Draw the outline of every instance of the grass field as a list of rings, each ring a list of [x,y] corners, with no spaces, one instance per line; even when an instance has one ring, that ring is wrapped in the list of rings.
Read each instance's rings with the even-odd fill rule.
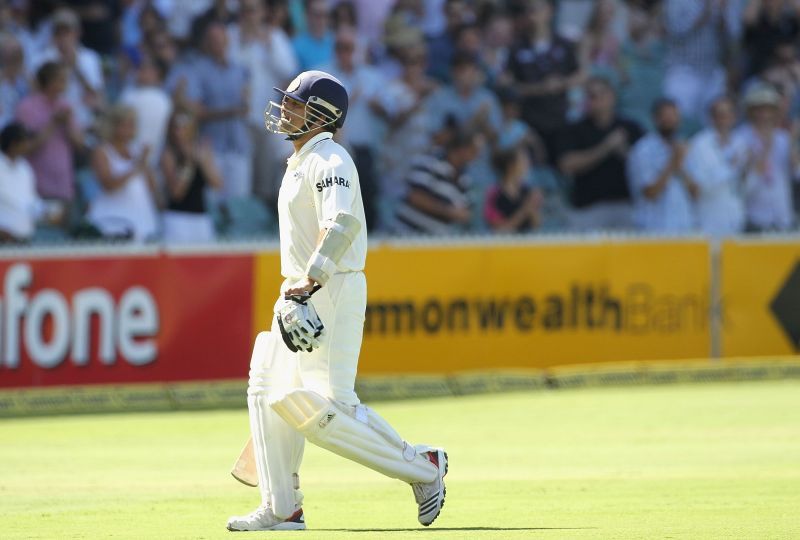
[[[418,526],[411,489],[308,445],[302,475],[308,531],[304,533],[234,533],[246,537],[298,534],[307,539],[384,538],[702,538],[800,538],[800,381],[782,381],[572,390],[385,403],[375,407],[409,439],[446,445],[451,458],[447,504],[437,522],[429,530]],[[239,485],[227,473],[247,434],[246,411],[217,411],[40,418],[0,421],[0,538],[232,538],[224,527],[228,515],[249,512],[258,502],[257,490]]]

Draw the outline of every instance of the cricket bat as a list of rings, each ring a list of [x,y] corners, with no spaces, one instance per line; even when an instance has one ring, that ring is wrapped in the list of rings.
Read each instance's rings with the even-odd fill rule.
[[[240,482],[248,486],[254,487],[258,487],[258,477],[254,455],[252,437],[250,437],[242,450],[231,471],[231,475]]]

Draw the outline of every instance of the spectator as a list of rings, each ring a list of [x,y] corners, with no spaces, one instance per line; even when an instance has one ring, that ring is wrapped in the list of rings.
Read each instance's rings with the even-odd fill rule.
[[[520,145],[496,153],[493,161],[499,175],[499,183],[488,190],[484,208],[485,219],[491,229],[495,232],[528,232],[538,227],[541,222],[541,213],[543,198],[541,191],[529,187],[525,182],[530,173],[530,163],[527,150],[524,146]]]
[[[119,44],[117,28],[117,22],[122,14],[121,0],[70,0],[69,5],[81,19],[81,33],[84,45],[102,55],[108,57],[115,53]]]
[[[281,28],[273,26],[261,0],[241,0],[237,23],[229,27],[231,60],[242,65],[250,74],[250,95],[246,120],[255,151],[252,155],[253,183],[253,192],[270,206],[275,206],[286,158],[293,152],[291,143],[268,133],[264,127],[264,108],[275,96],[274,87],[285,88],[287,84],[297,73],[298,65],[290,40]]]
[[[428,38],[427,46],[429,55],[428,74],[441,82],[449,82],[451,73],[449,69],[452,63],[454,53],[455,55],[457,34],[460,28],[466,23],[470,22],[470,18],[467,3],[463,0],[445,0],[442,6],[445,20],[445,26],[444,30]]]
[[[620,110],[623,115],[635,121],[647,129],[652,129],[650,109],[652,104],[661,96],[664,77],[666,48],[660,32],[660,21],[648,10],[631,4],[628,13],[628,37],[622,44],[620,56],[620,75],[621,79],[620,96]]]
[[[339,79],[348,91],[349,101],[347,123],[338,136],[349,147],[358,173],[368,229],[373,230],[376,223],[378,188],[377,163],[377,155],[382,142],[383,131],[382,126],[371,105],[386,86],[386,82],[375,69],[362,61],[357,54],[357,37],[353,28],[345,27],[337,31],[335,41],[335,58],[334,62],[321,68]]]
[[[96,52],[80,45],[80,23],[76,14],[68,9],[60,9],[52,15],[52,44],[43,51],[33,63],[37,67],[49,61],[61,62],[68,69],[68,81],[65,98],[71,106],[77,125],[84,130],[94,121],[94,112],[103,106],[104,81],[100,57]]]
[[[692,230],[694,223],[692,212],[692,201],[699,193],[699,187],[687,171],[684,164],[686,144],[678,138],[681,117],[679,108],[674,101],[667,99],[660,99],[653,106],[653,120],[657,130],[646,135],[635,144],[630,153],[627,164],[628,177],[634,206],[634,225],[645,232],[672,233],[686,233]]]
[[[508,62],[509,53],[513,38],[513,24],[511,18],[503,11],[494,10],[485,23],[483,28],[482,45],[479,52],[481,56],[481,63],[485,70],[488,78],[488,86],[493,87],[498,87],[510,84],[511,80],[506,76],[505,69]]]
[[[87,216],[89,221],[107,237],[131,239],[140,242],[154,239],[158,232],[158,224],[156,208],[157,191],[153,169],[148,165],[150,147],[136,147],[133,142],[136,135],[136,117],[133,108],[118,105],[111,108],[105,120],[104,133],[105,141],[95,148],[91,161],[92,168],[102,188],[101,193],[91,201]]]
[[[620,63],[620,42],[614,31],[613,25],[616,14],[616,0],[596,0],[595,4],[580,44],[581,54],[584,64],[591,67],[593,73],[601,73],[616,82]]]
[[[422,155],[413,160],[407,183],[408,189],[405,199],[397,209],[398,224],[401,231],[414,233],[448,235],[465,232],[472,218],[468,195],[469,182],[463,173],[467,166],[477,157],[478,147],[474,133],[462,131],[450,140],[443,152]]]
[[[164,240],[169,243],[205,243],[213,241],[215,236],[213,222],[207,211],[205,200],[205,193],[207,188],[218,190],[222,185],[222,179],[214,162],[213,151],[210,145],[197,141],[197,124],[192,116],[180,112],[173,115],[169,123],[167,144],[161,157],[160,166],[167,188],[167,209],[164,215]]]
[[[766,68],[769,60],[773,55],[777,46],[782,43],[794,43],[800,35],[800,2],[793,0],[750,0],[747,4],[744,14],[744,32],[743,43],[747,56],[747,74],[752,75],[759,73]]]
[[[174,37],[180,45],[185,45],[192,39],[191,34],[196,21],[211,6],[211,1],[207,0],[179,1],[171,0],[165,0],[157,3],[161,6],[161,11],[165,19],[170,35]]]
[[[220,170],[225,171],[226,180],[220,197],[225,198],[249,196],[252,192],[252,147],[249,133],[245,119],[248,112],[249,100],[249,80],[245,68],[228,58],[228,42],[226,29],[222,24],[214,22],[207,27],[205,38],[205,55],[197,61],[195,68],[199,86],[199,115],[202,136],[209,138],[214,149],[215,160]]]
[[[641,126],[616,114],[616,95],[610,83],[605,78],[593,77],[586,83],[587,114],[582,120],[565,128],[558,143],[558,165],[563,174],[573,178],[573,187],[571,195],[574,210],[571,215],[572,227],[580,231],[629,228],[631,224],[631,210],[626,164],[631,148],[643,134]]]
[[[210,24],[219,24],[225,26],[232,24],[236,21],[236,12],[232,9],[232,4],[227,0],[213,0],[212,5],[192,21],[191,32],[197,36],[204,36]]]
[[[146,17],[153,22],[148,23],[152,27],[145,32],[145,38],[142,44],[140,54],[150,56],[153,60],[166,75],[178,57],[178,48],[174,39],[167,30],[165,21],[160,17],[158,11],[153,8],[149,8],[142,12],[142,22]]]
[[[354,53],[356,60],[360,63],[364,63],[368,62],[369,56],[369,42],[357,33],[358,23],[358,12],[352,0],[339,0],[334,3],[330,13],[330,23],[334,36],[334,40],[340,30],[348,29],[352,29],[356,41]],[[334,57],[336,56],[334,43]]]
[[[198,48],[188,45],[181,48],[174,60],[166,69],[166,78],[164,86],[171,95],[173,107],[188,110],[200,115],[201,87],[198,66],[203,58]]]
[[[133,143],[139,146],[146,146],[152,149],[149,165],[154,168],[158,162],[158,158],[164,145],[167,125],[172,109],[171,96],[162,88],[163,74],[160,67],[151,57],[144,55],[141,59],[136,72],[136,85],[123,90],[119,102],[135,110],[137,121],[137,132]]]
[[[494,145],[495,151],[506,150],[521,144],[527,148],[535,163],[539,165],[547,162],[546,150],[540,137],[524,122],[520,119],[521,109],[519,96],[512,88],[508,87],[498,88],[497,95],[501,105],[502,121],[499,129],[499,133]]]
[[[482,86],[485,81],[485,77],[478,64],[477,57],[466,51],[457,51],[452,60],[451,80],[452,84],[444,86],[431,96],[430,107],[433,129],[437,131],[445,125],[446,119],[451,118],[463,129],[481,136],[483,140],[494,142],[497,138],[502,121],[502,115],[498,101],[494,93]],[[487,187],[494,182],[490,153],[487,144],[472,165],[474,176],[481,188]]]
[[[779,122],[782,127],[789,129],[795,124],[800,116],[800,63],[797,49],[794,43],[780,43],[775,46],[772,57],[761,74],[757,77],[746,82],[744,86],[745,92],[754,85],[766,83],[774,87],[779,93],[781,98],[779,106]]]
[[[72,202],[75,194],[73,149],[83,148],[83,135],[76,122],[70,105],[63,96],[67,83],[67,69],[59,63],[47,62],[40,67],[36,74],[37,92],[26,97],[19,103],[16,113],[17,118],[26,128],[35,134],[29,150],[28,158],[36,176],[37,191],[42,198],[59,200],[68,203]]]
[[[508,68],[514,80],[515,89],[522,98],[522,118],[544,139],[550,158],[554,157],[554,142],[557,134],[565,125],[568,106],[567,92],[581,83],[583,76],[572,43],[553,33],[553,15],[554,5],[552,0],[526,0],[519,15],[517,38],[509,56]]]
[[[482,63],[482,58],[481,54],[484,47],[482,28],[476,23],[464,23],[457,28],[454,34],[454,41],[455,47],[453,56],[460,53],[466,53],[475,58],[477,63],[482,71],[486,72],[486,68]],[[451,67],[452,65],[452,56],[451,58]],[[448,74],[452,77],[452,73]]]
[[[31,63],[34,52],[36,52],[36,42],[31,32],[28,20],[28,5],[24,2],[13,2],[5,1],[0,3],[0,34],[9,34],[16,38],[23,51],[26,73],[31,71]]]
[[[705,234],[715,237],[738,234],[744,230],[744,213],[743,204],[740,196],[744,169],[747,158],[746,152],[740,141],[734,139],[733,132],[736,122],[735,105],[729,97],[721,97],[713,102],[710,113],[712,126],[695,135],[690,143],[686,159],[686,170],[697,181],[699,188],[699,195],[696,201],[697,222],[700,230]]]
[[[356,28],[358,25],[358,15],[354,3],[350,0],[339,0],[333,7],[330,14],[331,22],[331,26],[334,31],[337,31],[343,28]]]
[[[384,90],[371,105],[376,114],[385,121],[387,128],[380,155],[381,184],[380,189],[382,207],[380,211],[382,227],[389,228],[393,219],[395,202],[403,195],[405,189],[404,182],[408,175],[410,164],[409,157],[424,153],[429,147],[432,130],[428,105],[430,95],[437,86],[425,73],[426,59],[424,46],[419,45],[405,49],[402,57],[403,69],[401,77],[390,82]]]
[[[356,8],[358,29],[357,33],[366,40],[369,51],[377,52],[383,38],[384,27],[395,0],[351,0]]]
[[[725,92],[726,75],[722,60],[726,36],[725,32],[727,19],[725,10],[733,7],[732,3],[723,3],[716,0],[664,0],[664,20],[667,51],[664,93],[678,103],[682,114],[691,122],[698,122],[712,100]]]
[[[330,26],[330,15],[325,0],[305,0],[306,14],[308,25],[308,30],[297,35],[293,40],[293,46],[300,65],[300,70],[304,71],[329,62],[333,59],[334,36]]]
[[[34,236],[36,221],[46,217],[51,223],[61,219],[62,211],[60,205],[50,205],[50,208],[41,200],[36,191],[34,172],[24,157],[27,152],[32,137],[22,125],[13,121],[0,131],[0,244],[9,242],[16,243],[30,240]]]
[[[129,50],[138,48],[142,44],[143,38],[143,33],[140,24],[140,18],[143,11],[147,5],[144,0],[127,0],[124,4],[120,17],[119,24],[120,43],[123,49]]]
[[[267,0],[268,9],[268,21],[271,26],[275,28],[279,28],[285,32],[288,36],[293,36],[299,32],[299,27],[294,24],[293,18],[290,12],[289,0]],[[299,6],[302,10],[301,0],[291,0],[293,6]]]
[[[747,153],[744,184],[744,199],[747,230],[754,231],[787,230],[793,225],[794,219],[792,205],[791,176],[796,167],[797,161],[788,132],[779,127],[778,108],[780,97],[771,85],[756,85],[748,91],[744,99],[748,120],[746,124],[737,130],[736,137]]]
[[[419,48],[424,50],[426,57],[426,69],[427,67],[427,49],[425,45],[425,36],[419,28],[408,22],[398,8],[404,2],[398,2],[391,17],[387,20],[384,39],[384,52],[377,57],[376,67],[389,79],[396,79],[401,77],[402,65],[407,50]]]
[[[24,70],[24,51],[19,41],[12,33],[0,32],[0,129],[12,121],[17,105],[29,91],[29,86]]]

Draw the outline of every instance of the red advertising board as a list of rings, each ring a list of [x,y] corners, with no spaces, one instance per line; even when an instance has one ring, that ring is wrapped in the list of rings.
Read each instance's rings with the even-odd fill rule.
[[[154,255],[105,258],[94,257],[59,259],[0,260],[0,388],[84,384],[203,380],[247,377],[252,337],[252,303],[253,257],[249,255],[180,256],[158,254]]]

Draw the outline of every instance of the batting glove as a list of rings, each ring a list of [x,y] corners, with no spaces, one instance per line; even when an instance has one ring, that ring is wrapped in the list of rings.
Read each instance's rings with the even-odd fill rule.
[[[323,334],[324,326],[311,302],[307,302],[311,295],[286,295],[275,305],[275,313],[283,341],[291,352],[303,351],[307,353],[320,346],[318,338]]]

